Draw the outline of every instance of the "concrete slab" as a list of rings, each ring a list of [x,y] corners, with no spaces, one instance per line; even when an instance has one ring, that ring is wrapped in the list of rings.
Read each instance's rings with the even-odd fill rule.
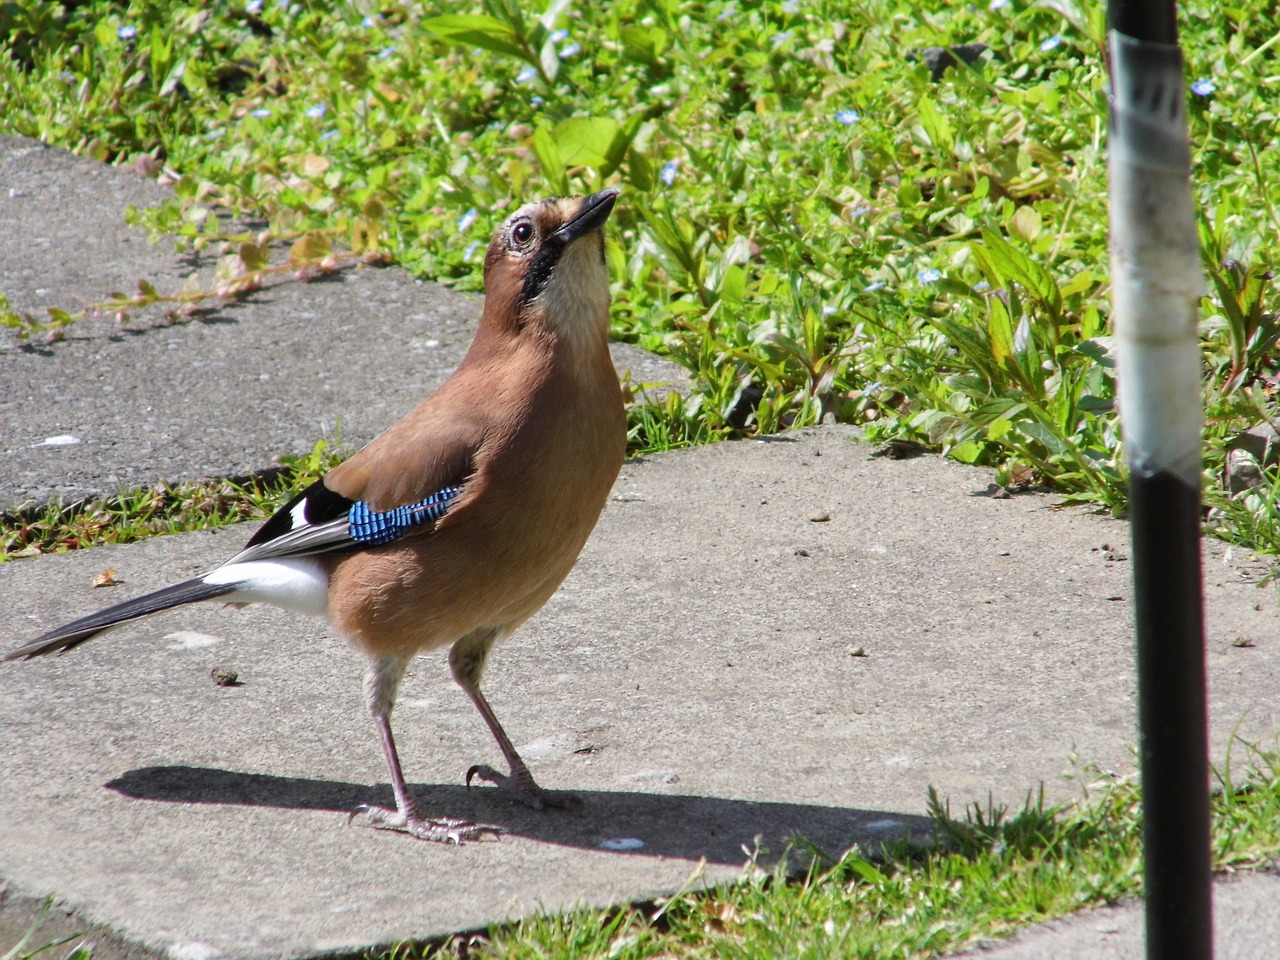
[[[1145,960],[1144,917],[1141,901],[1131,901],[1116,906],[1087,911],[1022,932],[1010,942],[956,955],[967,960],[1043,960],[1047,958],[1087,957],[1091,960]],[[1214,956],[1219,960],[1264,960],[1275,956],[1280,939],[1280,875],[1270,872],[1237,876],[1221,880],[1214,885]]]
[[[986,495],[990,474],[927,456],[900,462],[876,457],[843,427],[693,450],[628,463],[580,566],[544,611],[495,656],[485,687],[544,786],[575,791],[587,802],[582,814],[526,812],[487,790],[460,786],[467,765],[497,758],[480,721],[449,681],[443,655],[418,661],[395,717],[408,775],[427,810],[502,824],[503,840],[451,849],[345,824],[352,806],[391,797],[360,694],[360,661],[321,625],[275,610],[204,607],[166,614],[51,661],[4,665],[0,673],[0,874],[22,904],[49,895],[130,945],[179,958],[310,956],[462,930],[533,912],[646,898],[678,888],[695,874],[710,882],[738,877],[757,837],[769,857],[799,832],[833,852],[918,826],[930,784],[959,807],[972,799],[1016,803],[1044,780],[1053,799],[1077,795],[1075,759],[1131,771],[1134,722],[1128,567],[1124,525],[1031,495],[999,500]],[[0,565],[0,591],[11,614],[0,630],[5,649],[64,619],[210,566],[234,551],[253,527],[240,527]],[[1213,751],[1220,760],[1231,732],[1258,739],[1280,727],[1280,617],[1271,594],[1255,587],[1262,565],[1206,543]],[[217,687],[208,676],[214,665],[238,670],[243,686]],[[108,566],[125,582],[106,592],[89,585]]]
[[[479,298],[415,280],[399,269],[349,269],[310,283],[285,281],[171,327],[146,314],[122,328],[109,317],[86,318],[72,325],[63,344],[20,344],[8,330],[0,331],[0,511],[57,497],[70,501],[181,480],[246,475],[276,463],[281,455],[306,453],[319,438],[341,438],[353,451],[406,412],[454,370],[472,339],[482,306]],[[211,277],[212,260],[176,255],[168,244],[149,245],[145,232],[124,224],[124,208],[158,204],[167,190],[127,169],[108,167],[21,137],[0,137],[0,288],[15,309],[43,316],[46,306],[74,310],[105,299],[112,290],[134,292],[139,278],[148,278],[162,291],[175,291],[194,268]],[[688,382],[679,367],[629,345],[614,345],[615,361],[638,382]],[[73,443],[48,443],[57,436],[75,438]]]

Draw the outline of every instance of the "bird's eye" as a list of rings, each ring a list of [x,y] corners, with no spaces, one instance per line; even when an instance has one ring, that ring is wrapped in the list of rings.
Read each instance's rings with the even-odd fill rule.
[[[526,220],[522,220],[513,225],[511,232],[511,238],[513,243],[517,246],[525,246],[532,240],[535,232],[532,223]]]

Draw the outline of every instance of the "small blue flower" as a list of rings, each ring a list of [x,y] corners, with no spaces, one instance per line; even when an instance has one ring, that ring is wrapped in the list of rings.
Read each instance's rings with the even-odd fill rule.
[[[1213,94],[1216,90],[1216,83],[1211,79],[1203,78],[1192,83],[1190,89],[1196,96],[1207,97]]]
[[[531,82],[538,77],[538,72],[536,68],[532,66],[525,66],[518,74],[515,82],[519,84],[525,84]]]
[[[854,209],[849,212],[849,216],[854,219],[857,219],[865,216],[871,213],[872,209],[869,205],[863,205]]]
[[[917,277],[918,281],[923,285],[927,285],[935,283],[941,279],[942,275],[939,270],[932,268],[927,268],[918,272]]]
[[[543,97],[535,95],[530,98],[530,104],[536,107],[543,105],[545,101]]]
[[[261,12],[263,4],[262,0],[247,0],[244,7],[246,14],[255,15]]]
[[[76,82],[76,76],[70,71],[64,70],[59,74],[59,78],[66,84],[71,85]]]
[[[366,29],[373,29],[376,25],[376,21],[374,17],[370,15],[366,15],[361,22],[361,26]]]
[[[994,11],[1008,6],[1010,1],[1011,0],[990,0],[989,9]]]
[[[732,2],[725,7],[717,17],[717,21],[724,22],[738,15],[737,4]]]
[[[336,129],[331,129],[321,134],[319,139],[322,141],[329,141],[335,139],[339,136],[339,131]]]
[[[574,42],[567,45],[560,50],[558,55],[562,59],[567,59],[576,55],[581,52],[581,47],[578,43]]]
[[[568,38],[570,32],[566,29],[558,29],[548,35],[548,40],[554,44],[557,44]]]
[[[271,110],[264,107],[260,107],[255,109],[251,112],[251,116],[259,119],[263,119],[271,116]]]
[[[838,308],[832,305],[824,305],[822,312],[824,316],[829,316],[833,315],[837,313]]]
[[[886,281],[876,281],[869,284],[864,287],[864,292],[874,292],[886,287]]]
[[[324,117],[327,112],[327,105],[320,103],[308,107],[305,111],[306,116],[313,119],[319,119]]]
[[[1044,40],[1040,45],[1040,50],[1043,52],[1051,51],[1061,45],[1063,41],[1061,35],[1056,34]]]
[[[476,220],[478,215],[475,208],[470,208],[463,214],[459,218],[457,222],[457,229],[459,233],[463,233],[469,230]]]
[[[126,24],[117,28],[117,37],[122,40],[131,40],[137,37],[137,26]]]
[[[667,186],[671,186],[675,182],[678,172],[678,161],[672,160],[664,164],[661,169],[659,177],[662,183]]]
[[[848,126],[860,121],[860,115],[856,110],[850,109],[844,109],[839,111],[835,114],[835,118],[838,123]]]
[[[776,47],[791,40],[792,36],[792,31],[783,31],[771,37],[771,43]]]
[[[472,241],[465,249],[463,257],[464,261],[470,261],[476,250],[479,245],[479,241]]]
[[[383,49],[376,54],[377,59],[384,60],[391,56],[396,52],[396,48],[395,44],[392,44]]]
[[[981,280],[974,284],[972,289],[976,292],[983,292],[991,288],[988,281],[984,280]]]

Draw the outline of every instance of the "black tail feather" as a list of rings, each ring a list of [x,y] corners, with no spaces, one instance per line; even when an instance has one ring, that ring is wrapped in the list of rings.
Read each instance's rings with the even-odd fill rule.
[[[187,603],[211,599],[233,592],[238,588],[236,584],[207,584],[201,579],[194,579],[166,587],[86,616],[48,632],[31,642],[5,655],[4,660],[28,659],[51,653],[69,650],[111,627]]]

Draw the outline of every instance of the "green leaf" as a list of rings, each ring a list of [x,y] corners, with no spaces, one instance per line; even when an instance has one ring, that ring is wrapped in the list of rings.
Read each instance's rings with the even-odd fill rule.
[[[1056,320],[1062,310],[1062,296],[1052,275],[1038,263],[1014,247],[992,230],[983,228],[981,241],[970,243],[970,249],[984,274],[993,287],[1007,287],[1010,281],[1015,281],[1049,309]]]
[[[434,17],[423,22],[422,27],[449,42],[468,47],[478,47],[537,66],[536,62],[530,59],[528,51],[521,45],[519,36],[511,26],[491,16],[479,14],[451,14]]]
[[[597,170],[608,165],[612,143],[619,130],[619,124],[610,117],[596,118],[571,118],[561,122],[554,127],[553,136],[564,166],[586,166]]]
[[[331,253],[331,245],[326,238],[318,234],[306,234],[293,243],[290,249],[290,263],[295,266],[299,266],[322,259]],[[242,245],[242,255],[244,246],[252,245]]]
[[[631,150],[627,158],[630,182],[636,189],[646,192],[654,187],[656,179],[652,163],[640,150]]]
[[[507,24],[520,36],[526,36],[527,32],[521,6],[521,0],[485,0],[484,6],[494,17]]]
[[[572,0],[550,0],[544,12],[540,15],[539,20],[540,24],[545,30],[550,31],[554,30],[556,22],[564,11],[570,6]]]
[[[860,858],[852,858],[846,862],[861,878],[870,883],[881,884],[887,882],[887,877],[884,873],[869,862]]]
[[[552,190],[562,195],[570,192],[565,172],[565,164],[551,132],[546,126],[540,126],[535,132],[533,139],[534,152],[538,159],[545,179]]]
[[[988,335],[993,359],[1003,367],[1014,355],[1012,322],[1004,303],[999,298],[993,297],[988,300]]]
[[[160,89],[159,94],[162,97],[168,96],[174,91],[185,75],[187,67],[188,61],[184,59],[175,64],[166,77]]]
[[[149,52],[151,72],[156,75],[162,72],[172,58],[173,40],[173,34],[168,29],[156,29],[150,30],[149,39]]]
[[[925,94],[917,104],[917,111],[921,126],[935,148],[949,156],[954,152],[954,135],[950,125],[945,116],[941,114],[931,98]]]
[[[549,39],[544,39],[540,46],[538,59],[542,75],[549,81],[554,81],[558,75],[560,66],[560,59],[555,44]],[[539,32],[545,33],[540,27]]]
[[[368,220],[376,223],[382,221],[386,218],[387,212],[385,204],[377,197],[370,196],[365,202],[362,207],[362,214]]]
[[[966,442],[953,446],[948,450],[948,454],[951,458],[963,463],[974,464],[980,460],[984,452],[984,448],[981,444],[974,442]]]
[[[606,151],[606,164],[600,169],[601,177],[608,177],[621,166],[644,121],[644,114],[636,113],[628,117],[626,121],[618,127]]]
[[[238,255],[246,270],[251,272],[259,270],[267,266],[268,260],[267,253],[264,245],[252,242],[246,242],[239,244]]]
[[[735,264],[728,266],[724,271],[721,280],[719,293],[721,300],[731,304],[740,304],[745,297],[747,281],[747,272],[742,266]]]
[[[1009,231],[1030,244],[1040,232],[1042,225],[1042,218],[1035,208],[1029,205],[1019,206],[1009,223]]]

